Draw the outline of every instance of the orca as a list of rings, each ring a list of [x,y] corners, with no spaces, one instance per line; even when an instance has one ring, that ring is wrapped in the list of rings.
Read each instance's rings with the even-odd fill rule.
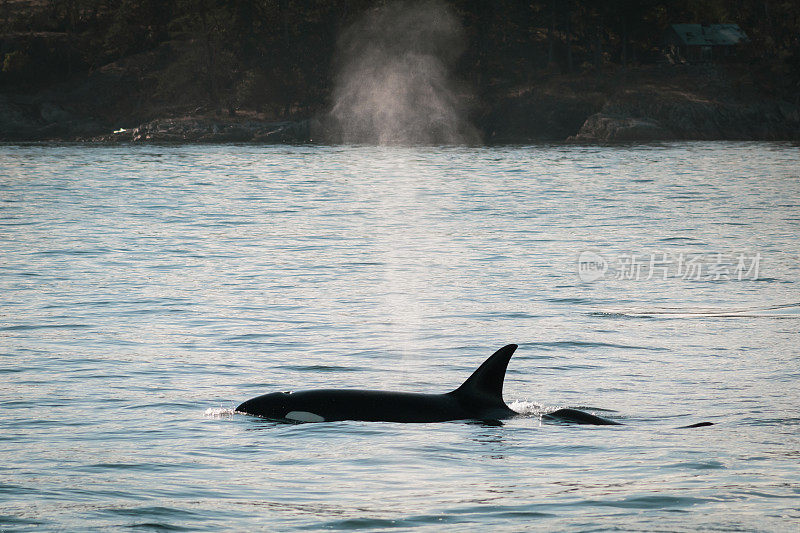
[[[376,421],[410,423],[428,423],[461,420],[476,420],[491,423],[521,415],[506,405],[501,394],[508,362],[518,346],[510,343],[496,351],[457,389],[443,394],[434,394],[348,389],[322,389],[293,392],[277,392],[265,394],[248,400],[236,407],[235,411],[276,421],[289,422]],[[565,408],[541,416],[544,421],[573,424],[604,425],[622,425],[618,422],[573,409]],[[701,427],[712,423],[699,423],[688,427]]]
[[[507,365],[518,345],[510,344],[498,350],[491,356],[458,388],[445,394],[427,394],[368,390],[324,389],[293,392],[275,392],[256,397],[246,401],[236,408],[238,412],[278,421],[304,422],[359,421],[376,421],[418,423],[427,423],[457,420],[473,420],[496,421],[520,415],[508,407],[503,399],[502,392]],[[619,423],[572,409],[562,409],[543,417],[547,420],[584,424],[615,425]]]
[[[595,425],[623,425],[618,422],[587,413],[576,409],[568,408],[563,408],[550,413],[543,414],[541,419],[549,421],[564,423]]]
[[[505,404],[502,397],[502,390],[507,365],[518,345],[510,344],[494,352],[459,388],[444,394],[427,394],[368,390],[324,389],[293,392],[276,392],[256,397],[246,401],[237,407],[235,411],[274,420],[300,422],[361,421],[373,421],[427,423],[457,420],[498,420],[520,415]]]

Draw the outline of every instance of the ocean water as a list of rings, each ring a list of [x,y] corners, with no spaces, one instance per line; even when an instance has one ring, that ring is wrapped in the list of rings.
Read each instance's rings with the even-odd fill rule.
[[[800,152],[796,145],[775,143],[668,143],[616,147],[553,145],[476,148],[402,148],[299,146],[0,146],[0,530],[492,530],[730,530],[795,531],[800,517],[800,239]],[[506,379],[505,398],[522,415],[498,425],[463,421],[435,424],[363,423],[279,424],[232,412],[244,399],[275,390],[342,387],[443,393],[456,387],[497,347],[518,342]],[[564,406],[577,407],[624,423],[611,428],[543,423],[540,414]],[[675,427],[703,421],[714,426],[688,430]]]

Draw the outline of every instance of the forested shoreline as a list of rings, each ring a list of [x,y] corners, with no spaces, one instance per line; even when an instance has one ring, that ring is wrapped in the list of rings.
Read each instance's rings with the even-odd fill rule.
[[[465,108],[485,141],[516,142],[539,139],[627,140],[673,138],[798,138],[800,93],[800,8],[793,2],[756,1],[736,3],[719,1],[681,2],[498,1],[486,2],[452,0],[445,3],[462,25],[452,75],[464,89]],[[325,130],[325,114],[330,108],[337,67],[337,41],[343,31],[380,2],[362,0],[332,1],[247,0],[145,1],[72,0],[4,1],[0,5],[2,74],[0,140],[113,139],[112,132],[158,121],[204,118],[212,131],[232,122],[259,132],[265,142],[303,140]],[[737,23],[750,38],[730,57],[701,64],[676,63],[665,56],[663,34],[672,23]],[[268,136],[275,128],[311,121],[290,134]],[[244,133],[230,140],[259,140]]]

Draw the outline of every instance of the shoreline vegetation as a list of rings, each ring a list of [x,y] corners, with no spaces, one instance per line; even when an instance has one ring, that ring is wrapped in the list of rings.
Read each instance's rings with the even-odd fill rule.
[[[284,143],[349,141],[341,132],[342,117],[358,116],[358,128],[377,116],[390,119],[406,130],[420,124],[401,120],[408,107],[419,107],[429,119],[419,128],[436,128],[437,113],[447,106],[442,116],[457,114],[471,129],[468,143],[585,142],[641,142],[675,140],[800,140],[800,8],[789,2],[751,1],[732,6],[717,1],[683,2],[583,1],[413,2],[249,0],[148,1],[56,0],[5,0],[0,5],[0,141],[173,142],[229,142]],[[701,21],[737,23],[749,37],[729,53],[694,63],[666,52],[663,37],[670,24]],[[392,83],[363,90],[371,75],[403,79],[399,90]],[[343,72],[359,73],[343,85],[354,90],[346,108],[340,103]],[[417,106],[419,97],[432,91],[444,91],[433,107]],[[389,18],[396,34],[381,26],[381,17],[369,15],[392,4]],[[382,39],[375,63],[365,65],[365,56],[377,56],[371,42]],[[416,70],[424,70],[420,86],[410,86],[406,80],[419,77]],[[369,99],[369,115],[352,106]],[[416,61],[410,66],[397,61],[411,57]],[[412,32],[407,44],[396,44]],[[400,65],[388,73],[385,64]],[[455,137],[442,134],[447,144]],[[398,91],[407,101],[397,102]]]

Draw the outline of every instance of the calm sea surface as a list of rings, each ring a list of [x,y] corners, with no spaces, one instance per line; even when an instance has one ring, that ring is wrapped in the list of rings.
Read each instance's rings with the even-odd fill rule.
[[[800,511],[800,151],[795,145],[763,143],[679,143],[631,147],[537,146],[481,148],[422,148],[238,146],[0,146],[0,531],[116,529],[169,530],[519,530],[797,530]],[[273,423],[231,411],[242,400],[270,391],[338,386],[442,393],[457,387],[493,350],[511,342],[520,344],[506,377],[505,400],[523,415],[497,426],[477,423],[405,424],[349,422],[292,425]],[[541,413],[564,406],[579,407],[624,423],[616,428],[542,424]],[[674,428],[702,420],[716,425],[692,430]]]

